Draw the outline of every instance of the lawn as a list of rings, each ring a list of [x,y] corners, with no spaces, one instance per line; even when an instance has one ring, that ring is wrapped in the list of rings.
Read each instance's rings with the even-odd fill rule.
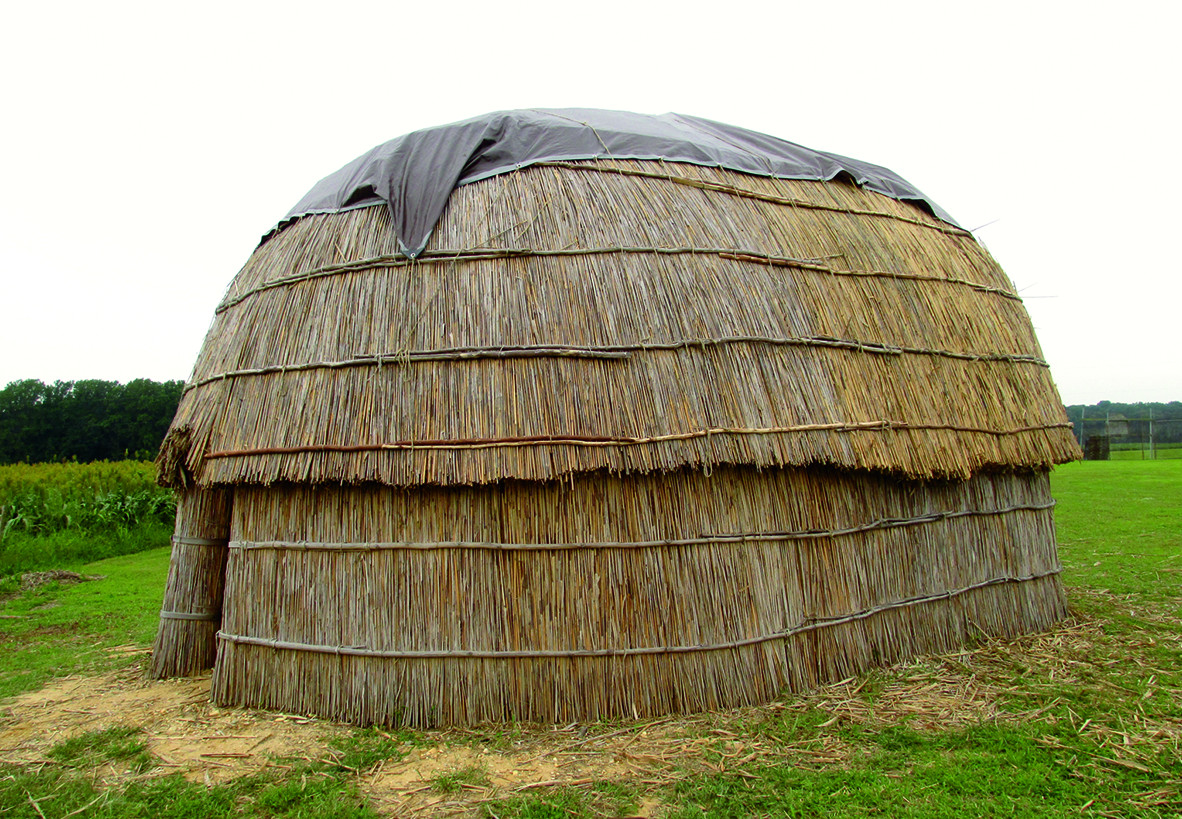
[[[170,554],[168,547],[158,547],[142,553],[117,557],[75,567],[84,575],[103,579],[65,585],[55,581],[24,592],[11,592],[8,600],[0,603],[0,699],[43,685],[48,678],[70,674],[103,671],[136,660],[136,650],[149,646],[155,634]]]
[[[1079,462],[1059,467],[1053,475],[1053,493],[1057,501],[1056,523],[1065,583],[1072,586],[1132,596],[1137,602],[1172,603],[1175,616],[1182,601],[1182,460],[1153,461],[1101,461]]]
[[[496,817],[644,816],[1049,816],[1178,816],[1182,805],[1182,460],[1081,462],[1057,469],[1053,477],[1060,551],[1072,617],[1049,633],[973,646],[955,654],[921,659],[757,708],[654,721],[576,726],[496,726],[466,731],[394,733],[344,729],[321,754],[280,760],[263,772],[220,783],[197,783],[163,772],[133,725],[116,726],[58,742],[40,765],[0,763],[0,815],[33,819],[75,815],[111,817],[461,815]],[[137,661],[118,646],[148,646],[154,629],[167,563],[167,548],[70,567],[106,579],[15,593],[0,605],[0,697],[36,687],[54,675],[93,671]],[[510,772],[549,758],[579,760],[592,773],[506,785]],[[382,770],[396,769],[412,758],[425,784],[382,792]],[[123,777],[104,781],[94,773],[100,765],[119,766]]]

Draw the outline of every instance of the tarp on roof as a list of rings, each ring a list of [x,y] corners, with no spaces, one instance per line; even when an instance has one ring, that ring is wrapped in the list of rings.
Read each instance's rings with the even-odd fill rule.
[[[860,186],[900,200],[916,201],[945,222],[956,224],[950,216],[908,182],[884,167],[815,150],[764,134],[695,117],[671,113],[658,116],[590,109],[526,109],[498,112],[401,136],[378,146],[317,183],[262,241],[294,220],[309,214],[334,212],[384,203],[389,207],[402,252],[413,259],[423,251],[454,187],[541,162],[597,159],[657,159],[718,167],[757,175],[827,181],[844,173]]]

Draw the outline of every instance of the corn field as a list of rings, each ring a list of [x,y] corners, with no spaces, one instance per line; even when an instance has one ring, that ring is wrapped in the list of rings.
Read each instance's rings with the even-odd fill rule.
[[[167,545],[168,532],[175,517],[176,503],[172,491],[156,486],[154,466],[149,462],[133,461],[110,462],[102,461],[93,463],[23,464],[0,466],[0,578],[29,570],[79,565],[97,559]]]

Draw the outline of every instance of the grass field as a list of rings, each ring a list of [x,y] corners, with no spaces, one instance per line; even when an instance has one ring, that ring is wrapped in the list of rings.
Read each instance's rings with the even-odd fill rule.
[[[279,759],[261,773],[209,784],[166,774],[135,724],[119,724],[68,738],[47,749],[42,763],[6,763],[0,747],[0,816],[36,819],[75,816],[119,817],[465,815],[494,817],[647,816],[1046,816],[1161,817],[1182,815],[1182,460],[1081,462],[1055,471],[1056,519],[1072,617],[1050,633],[974,646],[950,656],[927,658],[763,707],[673,720],[580,726],[496,726],[472,731],[408,732],[337,729],[322,755]],[[0,606],[0,698],[38,687],[54,675],[98,671],[134,661],[118,647],[147,645],[154,631],[167,562],[167,548],[70,567],[105,580],[12,593]],[[601,763],[599,774],[505,786],[496,759],[527,760],[548,754]],[[393,802],[374,790],[383,770],[410,756],[425,770],[425,785],[398,791]],[[95,772],[118,768],[121,776],[104,778]],[[450,768],[428,763],[455,759]]]

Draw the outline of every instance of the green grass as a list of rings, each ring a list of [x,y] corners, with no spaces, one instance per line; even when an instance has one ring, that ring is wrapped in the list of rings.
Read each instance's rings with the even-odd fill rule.
[[[1150,449],[1148,444],[1136,442],[1119,442],[1110,444],[1109,460],[1151,460],[1182,459],[1182,443],[1159,443],[1154,446],[1152,458],[1150,454]]]
[[[189,782],[179,775],[134,778],[117,787],[103,787],[82,767],[112,763],[131,773],[146,774],[157,764],[135,739],[136,729],[118,727],[70,739],[50,749],[49,758],[60,763],[23,766],[0,764],[0,816],[13,819],[45,819],[77,815],[99,819],[197,819],[234,816],[275,819],[377,819],[346,772],[325,764],[283,759],[289,764],[219,786]]]
[[[10,578],[9,582],[24,572],[57,569],[79,570],[85,565],[104,558],[137,553],[169,544],[173,526],[156,520],[146,520],[127,527],[112,528],[106,531],[67,529],[47,533],[11,532],[0,544],[0,578]]]
[[[1010,728],[989,724],[962,731],[924,734],[905,728],[891,728],[854,737],[865,743],[864,756],[848,767],[817,770],[790,766],[764,765],[747,769],[748,778],[722,775],[690,779],[675,789],[682,805],[672,816],[736,816],[766,814],[793,816],[887,816],[910,817],[1035,815],[1044,816],[1079,816],[1081,806],[1091,798],[1088,783],[1074,777],[1062,758],[1037,743],[1037,731],[1027,728]]]
[[[382,762],[389,760],[401,760],[406,749],[423,743],[421,736],[416,732],[405,729],[390,731],[372,726],[354,730],[351,734],[335,737],[329,743],[329,757],[337,768],[358,773],[369,771]]]
[[[563,787],[553,788],[544,793],[496,800],[483,806],[481,815],[498,819],[567,819],[572,816],[617,817],[629,816],[639,803],[637,796],[638,789],[618,782],[597,781],[590,783],[587,788]],[[699,816],[703,815],[700,811],[694,815]]]
[[[875,816],[924,817],[961,816],[1078,816],[1090,802],[1121,813],[1128,800],[1153,789],[1163,777],[1117,766],[1110,769],[1082,768],[1080,761],[1089,759],[1090,749],[1070,729],[1049,731],[1042,725],[986,723],[955,731],[925,732],[898,725],[871,732],[853,727],[835,732],[862,749],[846,766],[825,766],[759,764],[746,767],[741,776],[732,773],[690,777],[675,786],[672,817],[757,815],[870,817]]]
[[[621,780],[542,788],[471,803],[471,811],[490,817],[624,816],[655,800],[668,817],[794,816],[875,817],[1045,816],[1166,817],[1182,813],[1182,460],[1083,462],[1059,468],[1052,476],[1060,552],[1074,618],[1049,636],[985,645],[971,651],[861,675],[852,696],[864,713],[883,713],[891,690],[923,692],[937,682],[992,706],[978,717],[948,720],[942,729],[910,721],[906,709],[878,719],[836,718],[824,696],[794,697],[749,716],[717,716],[752,754],[728,751],[706,731],[686,738],[687,753],[658,781]],[[60,816],[93,804],[78,815],[106,817],[158,816],[371,817],[357,784],[360,775],[418,744],[466,742],[465,735],[362,729],[332,740],[326,757],[217,786],[194,785],[174,776],[137,778],[104,788],[87,771],[97,765],[151,771],[133,728],[122,728],[64,743],[50,752],[55,764],[0,767],[0,816],[25,817]],[[148,645],[154,631],[169,556],[164,548],[81,567],[108,579],[70,587],[46,587],[0,603],[0,690],[0,696],[35,687],[53,675],[108,667],[117,662],[103,647],[129,643]],[[439,799],[466,800],[493,781],[482,767],[436,775],[429,790]],[[529,739],[538,730],[527,726],[499,726],[479,733],[486,747]],[[841,750],[822,762],[806,751],[823,747]]]
[[[131,773],[140,773],[154,766],[145,742],[139,738],[139,730],[126,726],[116,726],[102,730],[78,735],[60,743],[49,751],[48,757],[72,768],[81,769],[95,768],[104,763],[122,763]]]
[[[0,699],[41,686],[50,678],[74,673],[103,671],[129,663],[134,657],[109,651],[114,647],[130,645],[149,646],[155,635],[170,555],[169,548],[157,548],[142,553],[107,559],[77,567],[86,575],[105,575],[104,579],[69,585],[52,583],[28,592],[18,592],[11,582],[6,590],[11,596],[0,603]]]
[[[466,786],[478,787],[483,788],[489,784],[488,772],[480,766],[469,766],[435,777],[432,781],[432,787],[437,793],[446,794],[458,793]]]
[[[1069,585],[1109,591],[1118,595],[1134,595],[1139,602],[1172,603],[1176,612],[1182,595],[1182,461],[1107,462],[1091,461],[1062,465],[1052,475],[1052,491],[1058,503],[1055,513],[1060,555],[1065,569],[1064,580]]]

